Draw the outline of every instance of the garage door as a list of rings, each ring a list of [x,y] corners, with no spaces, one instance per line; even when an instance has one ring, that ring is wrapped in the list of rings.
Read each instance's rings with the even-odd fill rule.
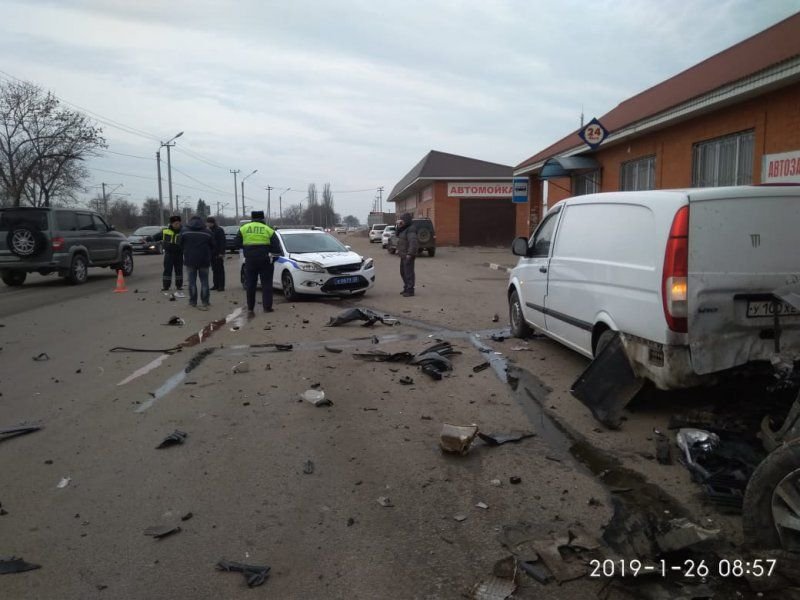
[[[460,245],[467,246],[509,246],[513,241],[515,234],[515,206],[510,199],[487,199],[465,198],[460,200]]]

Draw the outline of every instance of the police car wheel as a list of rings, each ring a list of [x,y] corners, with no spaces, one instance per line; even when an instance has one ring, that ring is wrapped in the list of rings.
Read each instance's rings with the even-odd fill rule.
[[[284,271],[281,278],[283,292],[285,298],[289,301],[293,301],[297,299],[298,295],[295,289],[293,279],[291,275],[288,271]]]

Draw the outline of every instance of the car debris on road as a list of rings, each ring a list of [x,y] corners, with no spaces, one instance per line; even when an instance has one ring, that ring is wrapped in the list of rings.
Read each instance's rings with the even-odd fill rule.
[[[174,431],[174,432],[165,437],[163,441],[155,448],[160,449],[176,445],[180,445],[184,443],[188,435],[187,433],[177,430]]]
[[[220,559],[216,566],[218,570],[229,572],[238,572],[243,574],[247,583],[248,587],[256,587],[262,585],[268,577],[270,570],[270,566],[252,565]]]
[[[26,562],[25,560],[19,557],[12,556],[10,557],[0,557],[0,574],[6,574],[19,573],[33,570],[40,569],[41,565]]]

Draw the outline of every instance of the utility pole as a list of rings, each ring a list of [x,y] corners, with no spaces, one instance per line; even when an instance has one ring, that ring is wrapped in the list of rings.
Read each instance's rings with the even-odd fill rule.
[[[384,189],[384,187],[382,186],[378,188],[379,196],[379,212],[383,213],[382,202],[382,193]]]
[[[156,156],[157,163],[158,185],[159,211],[159,216],[158,220],[159,224],[164,225],[164,211],[162,189],[162,185],[160,155],[160,151],[156,151]]]
[[[234,170],[230,170],[234,177],[235,206],[235,216],[238,224],[239,218],[239,212],[238,193],[237,178],[237,174],[241,171],[238,169]]]
[[[108,216],[108,203],[105,188],[106,184],[107,183],[103,182],[101,184],[102,188],[103,210],[104,216],[107,220]]]
[[[265,188],[268,192],[267,217],[268,223],[271,219],[271,190],[275,188],[269,186]]]
[[[241,194],[242,218],[245,218],[246,213],[245,206],[244,181],[251,176],[257,173],[258,169],[254,169],[251,173],[241,179]]]
[[[182,136],[184,132],[181,131],[172,138],[165,143],[161,142],[161,147],[167,147],[168,180],[168,188],[170,207],[171,214],[173,210],[173,202],[171,168],[171,159],[170,148],[176,145],[175,144],[174,140]]]

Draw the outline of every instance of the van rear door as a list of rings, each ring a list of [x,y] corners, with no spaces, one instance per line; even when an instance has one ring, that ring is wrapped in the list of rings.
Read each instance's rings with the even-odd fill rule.
[[[775,290],[800,282],[800,252],[797,247],[800,228],[800,186],[771,186],[699,190],[690,194],[688,282],[688,332],[693,370],[700,374],[712,373],[756,361],[767,361],[777,351],[800,357],[800,311],[772,295]]]

